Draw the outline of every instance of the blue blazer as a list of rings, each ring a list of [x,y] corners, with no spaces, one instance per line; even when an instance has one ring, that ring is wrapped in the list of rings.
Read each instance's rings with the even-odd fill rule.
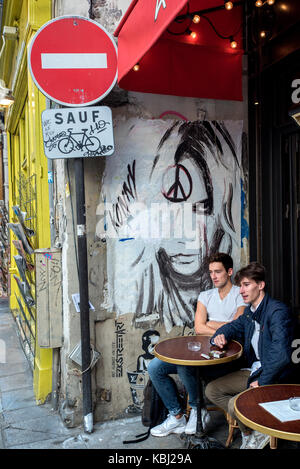
[[[211,340],[217,335],[223,334],[228,341],[235,339],[243,345],[243,357],[245,361],[245,366],[250,368],[253,362],[257,360],[251,342],[254,330],[254,320],[260,323],[260,329],[258,345],[258,349],[261,365],[249,378],[248,385],[253,381],[258,380],[259,385],[273,384],[285,381],[291,363],[293,332],[293,322],[290,309],[286,305],[281,302],[271,298],[267,293],[258,308],[254,313],[250,310],[250,306],[246,307],[244,313],[235,320],[220,327],[213,336]]]

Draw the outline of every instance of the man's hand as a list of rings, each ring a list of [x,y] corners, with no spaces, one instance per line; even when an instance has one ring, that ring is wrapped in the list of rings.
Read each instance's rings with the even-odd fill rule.
[[[220,348],[222,349],[227,342],[226,338],[225,338],[224,334],[220,334],[216,336],[215,336],[213,340],[215,344],[216,345]]]
[[[259,387],[258,380],[251,382],[250,385],[251,388],[258,387]]]

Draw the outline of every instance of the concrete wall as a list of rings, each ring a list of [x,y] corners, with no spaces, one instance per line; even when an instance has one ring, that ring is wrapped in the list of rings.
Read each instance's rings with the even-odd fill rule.
[[[158,336],[165,337],[167,332],[163,322],[149,319],[137,325],[134,319],[134,312],[118,315],[109,308],[107,264],[112,262],[107,256],[107,243],[97,236],[96,226],[98,222],[97,211],[105,166],[105,158],[89,158],[85,162],[86,206],[88,245],[89,283],[89,298],[95,310],[91,312],[91,341],[101,356],[93,370],[93,396],[95,404],[95,420],[105,420],[125,415],[136,414],[139,410],[145,378],[145,373],[136,373],[138,357],[149,359],[147,347],[154,343]],[[76,221],[74,177],[72,161],[56,160],[55,164],[56,186],[56,222],[57,234],[56,243],[62,246],[63,260],[63,285],[64,345],[61,351],[61,413],[67,425],[72,426],[82,421],[80,413],[82,393],[80,374],[77,367],[68,356],[80,339],[79,315],[76,311],[72,299],[72,294],[78,292],[78,280],[74,242],[74,228]],[[101,104],[111,106],[114,122],[121,122],[131,118],[138,122],[144,119],[157,119],[166,111],[173,111],[185,116],[187,120],[226,120],[237,121],[244,120],[246,103],[174,97],[121,91],[117,86]],[[131,2],[129,0],[93,0],[92,5],[87,1],[75,1],[59,0],[55,2],[54,15],[59,16],[69,14],[91,16],[112,33]],[[243,239],[243,248],[241,252],[241,263],[246,263],[248,259],[247,236]],[[173,335],[182,334],[183,327],[176,324],[169,333]],[[172,119],[172,115],[165,115],[163,119]],[[188,327],[184,333],[192,332]],[[245,183],[248,174],[244,173]],[[247,206],[244,215],[247,219]],[[112,158],[119,158],[117,153]]]

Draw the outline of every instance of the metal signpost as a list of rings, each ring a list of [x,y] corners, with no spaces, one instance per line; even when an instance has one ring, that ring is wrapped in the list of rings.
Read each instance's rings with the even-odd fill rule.
[[[69,108],[48,109],[42,113],[42,124],[45,154],[48,159],[63,158],[74,158],[77,214],[77,235],[78,253],[82,366],[83,415],[84,430],[89,433],[93,431],[93,422],[91,380],[91,360],[90,337],[88,278],[84,175],[84,158],[111,155],[114,151],[112,116],[108,107],[87,107],[100,101],[111,91],[117,81],[117,49],[113,38],[100,24],[87,18],[76,16],[64,16],[53,19],[41,27],[34,36],[28,51],[28,63],[33,80],[42,93],[50,99]]]

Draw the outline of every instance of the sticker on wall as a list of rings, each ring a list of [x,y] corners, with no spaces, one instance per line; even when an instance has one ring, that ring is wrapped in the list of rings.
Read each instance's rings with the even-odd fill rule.
[[[72,294],[72,298],[74,306],[76,310],[76,312],[80,313],[80,294],[78,293],[74,293],[76,294]],[[94,306],[92,305],[90,301],[89,302],[89,306],[90,310],[95,310]]]
[[[53,183],[53,171],[48,171],[48,183],[51,184]]]
[[[42,112],[42,126],[44,147],[44,151],[47,158],[51,159],[64,158],[85,157],[108,156],[114,154],[113,123],[111,109],[106,106],[99,106],[95,107],[81,108],[47,109]]]

